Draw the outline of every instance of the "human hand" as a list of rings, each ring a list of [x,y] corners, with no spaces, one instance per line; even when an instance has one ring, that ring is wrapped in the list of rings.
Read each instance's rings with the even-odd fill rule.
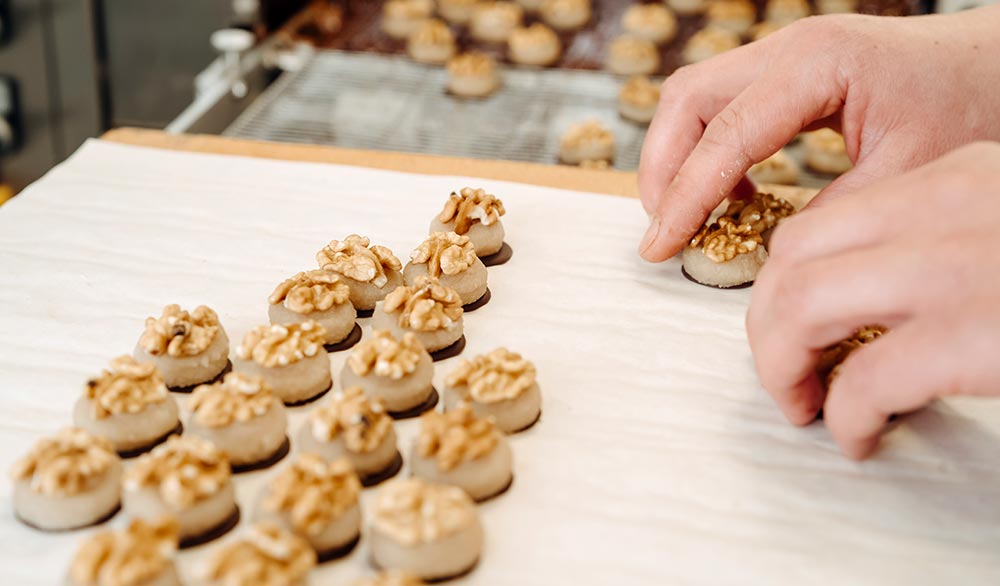
[[[855,190],[875,180],[908,171],[968,142],[1000,139],[1000,94],[995,81],[1000,78],[1000,5],[944,16],[893,18],[852,15],[823,16],[801,20],[765,38],[701,63],[679,69],[664,82],[659,106],[644,143],[639,172],[639,193],[652,222],[640,245],[640,253],[647,261],[660,262],[678,253],[711,212],[743,179],[750,166],[770,156],[801,131],[826,125],[842,130],[854,168],[822,191],[817,202]]]
[[[790,217],[776,229],[769,246],[769,258],[754,283],[746,327],[760,381],[790,421],[801,426],[814,420],[822,406],[825,423],[845,454],[854,459],[866,458],[877,446],[880,434],[890,414],[909,412],[947,395],[1000,395],[1000,362],[996,358],[996,343],[1000,336],[1000,244],[996,236],[1000,220],[1000,143],[976,143],[959,149],[914,171],[881,181]],[[856,328],[874,323],[887,325],[891,331],[850,354],[826,391],[814,371],[821,349],[849,336]]]

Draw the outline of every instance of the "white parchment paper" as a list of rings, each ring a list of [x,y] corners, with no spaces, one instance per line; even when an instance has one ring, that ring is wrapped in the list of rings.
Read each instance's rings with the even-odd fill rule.
[[[634,254],[646,218],[635,200],[466,178],[421,176],[347,167],[168,152],[93,141],[0,211],[0,465],[5,471],[37,438],[70,423],[70,408],[86,380],[115,356],[131,351],[146,317],[172,301],[190,307],[203,303],[217,310],[234,344],[251,327],[266,320],[266,297],[281,278],[314,265],[313,255],[326,241],[354,232],[368,235],[406,258],[451,189],[480,185],[501,196],[509,213],[503,220],[516,255],[508,265],[489,269],[493,301],[466,318],[467,356],[504,344],[536,361],[544,397],[543,420],[531,431],[512,437],[517,477],[510,493],[480,507],[488,539],[479,568],[462,583],[475,584],[883,584],[1000,584],[1000,468],[997,464],[1000,402],[955,399],[905,419],[887,436],[876,459],[858,465],[842,458],[821,423],[798,429],[786,424],[756,381],[742,323],[749,291],[716,291],[683,280],[676,260],[651,267]],[[0,573],[3,584],[31,586],[58,584],[83,533],[48,535],[18,525],[11,514],[9,480],[0,481]],[[351,557],[314,571],[311,584],[344,584],[368,572],[364,541]],[[183,574],[192,585],[216,543],[179,554]],[[237,477],[244,512],[273,470]],[[398,423],[404,454],[417,430],[417,421]],[[309,407],[293,410],[291,429],[300,426]],[[454,359],[436,365],[438,384]],[[334,373],[339,373],[345,354],[331,355]]]

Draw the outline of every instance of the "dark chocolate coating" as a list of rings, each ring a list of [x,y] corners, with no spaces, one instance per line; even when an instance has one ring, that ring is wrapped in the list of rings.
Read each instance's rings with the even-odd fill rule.
[[[194,389],[203,384],[214,384],[223,380],[226,374],[232,371],[232,363],[227,359],[226,365],[220,373],[211,380],[191,385],[175,387],[168,387],[169,391],[180,393],[191,393]]]
[[[434,408],[437,404],[439,400],[439,394],[436,389],[432,387],[431,392],[428,396],[425,401],[415,406],[408,409],[397,411],[386,411],[392,418],[397,420],[413,418],[418,416],[425,412]]]
[[[364,475],[360,475],[360,480],[363,487],[370,487],[379,484],[395,476],[402,469],[403,460],[401,455],[397,449],[395,457],[386,468],[380,471]]]
[[[94,527],[107,522],[117,515],[121,508],[120,504],[114,507],[110,512],[94,521],[83,525],[72,527],[56,529],[48,529],[42,528],[24,519],[19,515],[15,513],[15,518],[21,523],[26,526],[36,530],[48,533],[61,533]]]
[[[501,265],[506,263],[512,258],[513,250],[505,241],[500,250],[494,254],[485,256],[480,258],[480,259],[486,267]]]
[[[374,312],[374,308],[372,309],[357,309],[356,312],[358,318],[371,318]]]
[[[458,356],[464,349],[466,345],[466,339],[464,333],[456,342],[444,348],[430,353],[433,361],[435,362]]]
[[[362,338],[362,332],[361,327],[357,323],[348,335],[342,340],[336,343],[323,345],[325,350],[332,353],[347,350],[355,346]]]
[[[331,381],[329,386],[327,388],[313,396],[299,401],[291,402],[286,402],[284,403],[286,407],[297,407],[309,404],[319,399],[331,390],[333,386],[333,380],[331,376]]]
[[[287,456],[290,451],[290,439],[286,436],[283,442],[275,452],[261,461],[230,466],[234,474],[256,471],[268,468],[277,463]]]
[[[241,515],[240,510],[238,506],[234,506],[233,512],[225,519],[217,525],[203,533],[185,538],[180,540],[179,549],[185,549],[199,546],[219,538],[226,534],[238,525]]]
[[[317,559],[318,563],[323,563],[341,558],[351,553],[360,541],[360,534],[349,542],[341,546],[326,550],[317,552]]]
[[[179,421],[176,426],[165,434],[155,439],[147,445],[129,450],[118,451],[118,455],[124,459],[134,458],[148,452],[157,446],[161,444],[174,435],[181,435],[183,432],[183,424]]]
[[[682,266],[681,270],[684,277],[690,281],[702,286],[717,289],[727,290],[736,289],[742,289],[750,287],[753,285],[753,281],[752,281],[738,285],[728,287],[724,287],[702,283],[691,276]]]
[[[478,299],[470,303],[463,306],[463,312],[466,313],[474,311],[482,307],[487,304],[490,300],[492,295],[490,290],[487,286],[485,293]]]

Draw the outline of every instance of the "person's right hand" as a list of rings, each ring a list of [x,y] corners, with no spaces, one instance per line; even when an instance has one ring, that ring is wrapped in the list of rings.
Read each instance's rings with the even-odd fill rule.
[[[640,245],[640,253],[647,261],[662,262],[682,249],[713,209],[740,183],[749,167],[773,154],[802,130],[824,125],[842,130],[854,168],[825,189],[816,202],[857,189],[879,178],[900,174],[932,160],[964,143],[1000,138],[1000,5],[946,16],[893,18],[851,15],[826,16],[803,19],[763,39],[707,61],[680,69],[664,82],[659,106],[644,143],[639,172],[640,195],[652,223]]]

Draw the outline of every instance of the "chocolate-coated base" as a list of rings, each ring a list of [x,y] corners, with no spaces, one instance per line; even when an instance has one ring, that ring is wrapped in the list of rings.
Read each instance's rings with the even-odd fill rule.
[[[459,355],[464,349],[466,345],[466,339],[464,333],[456,342],[446,347],[430,353],[433,361],[435,362],[447,359]]]
[[[207,381],[191,385],[174,387],[168,387],[169,391],[180,393],[191,393],[196,388],[204,384],[214,384],[223,380],[226,374],[230,373],[232,370],[232,363],[227,359],[224,369],[216,376],[212,379]]]
[[[98,526],[112,519],[121,509],[120,503],[114,507],[110,512],[94,521],[82,525],[71,527],[54,529],[42,528],[24,519],[15,512],[15,518],[21,523],[26,526],[39,531],[50,533],[60,533],[73,531]]]
[[[277,463],[287,456],[290,451],[290,439],[286,436],[284,440],[277,450],[271,455],[261,461],[242,464],[232,464],[231,469],[234,474],[256,471],[268,468]]]
[[[432,386],[431,391],[425,401],[415,406],[408,409],[397,411],[386,411],[392,418],[397,420],[413,418],[418,416],[425,412],[434,408],[437,404],[439,400],[439,393]]]
[[[313,396],[302,400],[291,402],[284,402],[286,407],[297,407],[309,404],[319,399],[332,389],[333,385],[333,380],[331,376],[331,381],[329,386],[327,388]]]
[[[374,312],[374,308],[372,309],[357,309],[356,312],[358,318],[371,318]]]
[[[525,426],[510,432],[511,434],[515,433],[519,433],[527,430],[531,428],[536,425],[539,421],[541,417],[541,409],[538,414],[534,420]]]
[[[750,287],[753,285],[753,281],[737,285],[726,287],[707,284],[700,282],[689,274],[682,266],[682,275],[690,281],[702,286],[717,289],[729,290],[730,289],[742,289]]]
[[[350,349],[356,345],[362,338],[362,332],[361,327],[356,323],[353,328],[346,338],[336,343],[328,344],[324,345],[324,349],[328,352],[338,352]]]
[[[486,267],[501,265],[509,261],[512,257],[513,252],[511,247],[504,241],[500,250],[494,254],[480,257],[480,259]]]
[[[318,563],[323,563],[341,558],[351,553],[360,541],[360,533],[353,540],[339,547],[317,552],[317,559]]]
[[[165,441],[170,437],[174,435],[181,435],[183,432],[183,424],[179,422],[174,428],[165,434],[155,439],[150,443],[144,446],[127,450],[118,451],[118,454],[121,458],[126,459],[134,458],[148,452]]]
[[[479,558],[477,557],[470,566],[456,573],[444,576],[423,579],[423,582],[428,584],[439,583],[463,577],[469,574],[478,566]],[[369,556],[369,564],[377,571],[382,571],[386,569]]]
[[[510,478],[506,484],[494,493],[475,500],[478,503],[482,503],[493,499],[502,495],[508,491],[511,487],[513,483],[514,479],[513,473]]]
[[[463,306],[463,312],[466,313],[474,311],[484,306],[490,301],[491,297],[491,290],[487,287],[485,293],[478,299],[470,303]]]
[[[399,472],[402,467],[403,462],[401,454],[397,451],[395,457],[389,465],[384,469],[380,471],[364,475],[360,475],[360,481],[363,487],[370,487],[381,483],[395,476]]]
[[[235,505],[233,511],[229,516],[216,526],[203,533],[189,537],[180,540],[179,549],[185,549],[199,546],[219,538],[226,534],[238,525],[241,516],[239,507]]]

